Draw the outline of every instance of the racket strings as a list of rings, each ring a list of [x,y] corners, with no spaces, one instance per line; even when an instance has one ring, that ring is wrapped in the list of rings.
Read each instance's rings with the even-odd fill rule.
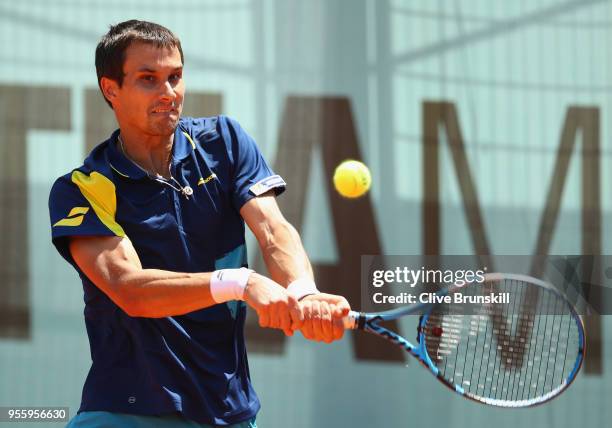
[[[581,338],[574,316],[564,299],[553,292],[518,280],[504,279],[488,286],[499,292],[508,292],[511,297],[510,304],[490,305],[481,305],[470,315],[461,315],[461,305],[445,304],[435,308],[428,318],[424,329],[425,345],[428,355],[446,380],[463,388],[467,393],[483,400],[495,400],[502,402],[534,400],[552,393],[564,385],[578,358]],[[469,287],[473,293],[477,287]]]

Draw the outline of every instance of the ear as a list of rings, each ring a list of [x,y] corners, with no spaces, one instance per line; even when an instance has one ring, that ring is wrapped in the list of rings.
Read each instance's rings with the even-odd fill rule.
[[[100,86],[104,97],[112,104],[114,99],[116,98],[119,90],[119,86],[116,81],[106,77],[102,77],[100,81]]]

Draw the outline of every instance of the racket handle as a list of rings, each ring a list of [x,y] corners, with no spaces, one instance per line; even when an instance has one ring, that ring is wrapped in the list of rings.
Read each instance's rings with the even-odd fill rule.
[[[360,315],[360,313],[355,311],[350,311],[348,315],[343,318],[343,323],[345,330],[348,330],[357,329],[357,321]]]

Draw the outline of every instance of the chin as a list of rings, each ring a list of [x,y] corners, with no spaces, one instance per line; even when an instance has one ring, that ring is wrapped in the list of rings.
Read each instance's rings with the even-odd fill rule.
[[[169,120],[164,120],[163,123],[153,123],[150,127],[154,134],[162,136],[167,136],[173,134],[175,130],[178,125],[179,120],[179,116],[176,117],[178,118]]]

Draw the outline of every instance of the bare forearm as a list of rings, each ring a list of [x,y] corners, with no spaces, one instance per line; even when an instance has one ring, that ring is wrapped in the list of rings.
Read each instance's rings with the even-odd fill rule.
[[[76,263],[87,277],[111,299],[129,315],[143,317],[161,317],[179,315],[210,306],[214,304],[210,289],[211,273],[179,273],[170,271],[153,269],[143,269],[137,254],[129,239],[117,237],[73,237],[70,242],[70,251]]]
[[[264,242],[260,243],[265,262],[272,278],[281,285],[286,286],[296,279],[306,277],[312,279],[313,275],[312,267],[305,251],[299,235],[293,226],[287,222],[279,222],[270,227],[266,234],[266,238]]]
[[[130,315],[153,318],[180,315],[211,306],[215,304],[210,293],[210,281],[211,273],[181,273],[152,269],[141,269],[128,272],[115,279],[116,289],[123,288],[123,292],[117,295],[123,306]]]
[[[318,292],[314,283],[312,267],[305,251],[298,233],[292,225],[288,223],[280,211],[273,194],[269,192],[268,194],[254,198],[244,204],[240,211],[241,215],[255,235],[262,251],[265,262],[271,276],[275,281],[288,289],[287,293],[294,302],[299,302],[300,315],[298,321],[292,324],[291,330],[300,329],[306,338],[319,341],[323,340],[327,342],[340,339],[343,333],[342,317],[348,314],[350,307],[343,297]]]
[[[153,318],[179,315],[213,305],[215,301],[243,300],[256,311],[261,326],[281,329],[288,335],[292,335],[294,329],[300,328],[303,317],[298,301],[293,298],[278,284],[267,278],[247,269],[223,269],[223,278],[212,273],[177,273],[159,270],[145,269],[123,275],[122,279],[130,291],[128,294],[133,301],[131,305],[134,312],[129,315]],[[227,293],[218,289],[230,286],[228,277],[233,274],[245,274],[245,283],[240,286],[242,291],[239,296],[234,294],[228,299],[217,299]]]
[[[263,254],[264,260],[272,279],[285,287],[298,278],[313,278],[312,268],[302,244],[300,237],[296,230],[283,216],[276,202],[275,195],[271,191],[266,194],[252,199],[242,206],[240,213],[256,237]]]
[[[118,306],[131,316],[155,318],[180,315],[211,306],[217,303],[233,300],[243,300],[256,311],[261,326],[282,329],[289,335],[301,324],[303,317],[297,300],[289,295],[283,287],[268,278],[246,269],[224,269],[220,271],[203,273],[179,273],[170,271],[153,269],[143,269],[139,257],[129,239],[124,237],[73,237],[69,242],[71,255],[83,273]]]

